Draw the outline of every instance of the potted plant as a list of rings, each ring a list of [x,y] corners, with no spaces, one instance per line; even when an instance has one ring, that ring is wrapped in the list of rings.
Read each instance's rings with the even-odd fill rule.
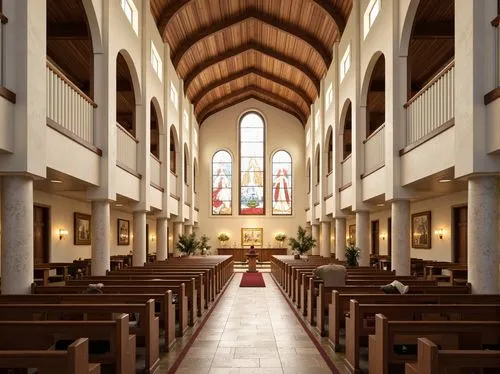
[[[208,243],[209,239],[209,237],[205,235],[200,236],[199,245],[200,252],[202,255],[206,255],[209,254],[209,251],[211,247]]]
[[[230,239],[228,235],[225,233],[223,232],[218,234],[217,238],[221,243],[221,247],[223,247],[225,246],[225,242],[229,240]]]
[[[348,245],[345,250],[345,254],[348,266],[354,267],[358,266],[358,261],[360,254],[360,250],[359,248],[354,246],[355,245]]]
[[[299,260],[301,255],[305,253],[311,249],[316,246],[316,240],[312,238],[312,236],[306,232],[306,230],[299,225],[297,233],[297,238],[290,238],[289,243],[295,255],[294,258]]]
[[[192,233],[188,235],[179,235],[179,238],[176,247],[183,255],[187,256],[195,254],[196,251],[199,247],[200,242],[196,239],[196,233]]]
[[[278,243],[279,241],[279,247],[282,248],[283,244],[283,243],[287,237],[284,233],[278,233],[275,235],[275,239]]]

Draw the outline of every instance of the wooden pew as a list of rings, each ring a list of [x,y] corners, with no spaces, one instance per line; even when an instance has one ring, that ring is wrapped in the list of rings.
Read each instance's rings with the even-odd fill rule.
[[[21,369],[36,368],[39,374],[100,374],[100,364],[89,363],[88,344],[88,339],[84,338],[79,338],[70,345],[66,351],[43,350],[0,350],[0,369]]]
[[[437,374],[457,372],[461,369],[467,368],[472,372],[481,373],[483,369],[489,369],[491,373],[496,372],[500,372],[500,351],[476,350],[440,350],[437,345],[427,338],[418,338],[418,346],[417,363],[405,363],[405,374]]]
[[[172,300],[172,293],[170,290],[162,294],[39,294],[17,295],[0,295],[0,308],[2,304],[102,304],[134,304],[147,303],[149,299],[153,299],[155,303],[155,314],[159,314],[159,319],[160,327],[164,329],[165,346],[167,350],[172,346],[175,341],[176,332],[175,323],[175,306]],[[185,307],[184,320],[179,332],[182,333],[187,329],[187,301],[184,302]]]
[[[381,314],[377,314],[375,318],[375,335],[369,335],[369,374],[390,374],[392,365],[403,367],[406,362],[413,362],[417,360],[416,354],[399,354],[392,349],[395,344],[404,345],[410,349],[411,345],[416,345],[418,338],[425,337],[440,345],[442,349],[482,349],[483,345],[500,343],[500,321],[391,321]],[[346,360],[346,367],[350,373],[358,373],[355,368],[350,367]]]
[[[354,299],[361,304],[463,304],[500,304],[500,295],[492,295],[454,294],[450,293],[446,294],[407,294],[403,295],[397,294],[364,294],[344,293],[334,290],[331,295],[331,301],[328,307],[328,330],[329,343],[335,351],[339,351],[341,347],[339,343],[340,337],[340,328],[345,327],[345,318],[350,309],[350,300]]]
[[[177,303],[175,309],[175,320],[180,324],[180,331],[179,336],[183,336],[187,329],[188,321],[188,299],[186,295],[185,284],[181,284],[178,288],[170,287],[168,290],[161,286],[110,286],[104,287],[100,290],[106,295],[113,294],[142,294],[149,298],[153,295],[165,295],[170,291],[174,294],[177,294]],[[32,294],[47,294],[51,295],[66,294],[83,294],[87,291],[87,286],[34,286],[32,289]],[[168,321],[168,319],[162,319],[164,321]],[[93,296],[101,296],[95,294]],[[0,299],[1,300],[3,298],[3,294]],[[164,311],[167,313],[168,309]],[[160,317],[160,323],[162,320]]]
[[[354,300],[350,300],[350,308],[349,315],[346,319],[345,360],[349,367],[353,368],[356,373],[359,369],[359,356],[361,340],[363,338],[367,339],[369,335],[374,333],[373,319],[374,315],[378,313],[382,314],[387,318],[392,321],[440,320],[491,321],[500,321],[500,304],[361,304]]]
[[[149,299],[146,303],[140,304],[0,304],[0,321],[56,320],[100,320],[104,318],[111,319],[114,313],[139,313],[139,323],[135,325],[130,325],[129,333],[136,336],[136,342],[143,337],[145,350],[145,372],[150,373],[157,372],[159,365],[159,318],[155,316],[155,307],[153,299]]]
[[[90,350],[92,351],[92,341],[98,340],[110,342],[110,352],[90,354],[90,361],[100,363],[101,365],[114,364],[116,374],[135,374],[136,356],[136,344],[135,335],[129,335],[129,316],[123,313],[115,321],[0,321],[0,350],[22,350],[37,349],[55,344],[59,341],[68,340],[72,341],[82,337],[89,339]]]

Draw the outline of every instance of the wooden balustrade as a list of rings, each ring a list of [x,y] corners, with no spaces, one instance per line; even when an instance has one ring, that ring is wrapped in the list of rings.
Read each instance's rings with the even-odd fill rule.
[[[51,120],[69,131],[88,143],[94,144],[94,108],[98,106],[56,67],[51,62],[47,61],[46,74],[47,117]]]
[[[137,145],[138,141],[125,129],[117,123],[117,161],[124,166],[134,171],[138,170],[137,169]]]
[[[161,186],[161,162],[152,154],[150,154],[150,181],[157,186]]]
[[[341,163],[342,181],[342,186],[345,186],[351,183],[352,183],[352,154],[351,154],[345,158]]]
[[[365,174],[373,171],[385,164],[385,124],[383,124],[368,137],[367,139],[363,141],[364,149],[364,172]]]
[[[406,144],[408,145],[413,143],[454,118],[455,101],[454,94],[454,81],[455,69],[454,60],[447,65],[432,79],[414,96],[405,104],[407,121],[406,136]]]

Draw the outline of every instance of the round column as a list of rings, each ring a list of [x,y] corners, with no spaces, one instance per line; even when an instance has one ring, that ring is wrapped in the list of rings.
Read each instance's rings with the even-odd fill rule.
[[[336,258],[341,261],[345,260],[346,235],[346,218],[335,218],[335,250]]]
[[[91,241],[91,271],[92,275],[99,276],[106,275],[106,271],[110,270],[110,203],[107,201],[92,201],[92,215],[91,224],[92,228]]]
[[[498,293],[498,272],[499,244],[497,240],[498,216],[497,177],[485,177],[472,178],[468,180],[468,215],[467,220],[468,276],[468,280],[471,284],[473,294],[491,294]]]
[[[330,243],[331,233],[330,222],[324,221],[322,222],[321,223],[321,240],[320,253],[322,257],[331,257],[330,252]]]
[[[33,181],[29,178],[22,176],[4,176],[2,179],[2,206],[1,211],[2,216],[1,257],[1,294],[27,294],[31,293],[31,285],[34,279],[34,255],[33,232]]]
[[[391,212],[392,216],[391,225],[391,269],[396,271],[396,275],[402,276],[411,275],[411,258],[410,249],[411,245],[410,230],[411,225],[410,212],[410,202],[407,200],[394,200],[391,205]]]
[[[312,255],[319,255],[320,253],[320,245],[319,228],[319,224],[313,224],[312,227],[311,232],[312,238],[316,240],[316,246],[312,248]]]
[[[168,255],[168,222],[166,218],[158,218],[156,223],[157,231],[157,255],[156,257],[157,261],[163,261],[167,259]]]
[[[356,245],[360,250],[359,262],[359,266],[369,266],[370,262],[369,243],[369,212],[365,211],[357,211],[356,214]]]
[[[133,223],[133,230],[134,234],[133,241],[133,266],[143,266],[146,261],[146,212],[140,211],[136,211],[133,215],[134,222]]]
[[[173,248],[172,252],[174,253],[174,257],[176,255],[178,255],[178,251],[176,247],[176,246],[178,242],[179,236],[183,234],[183,223],[181,222],[174,222],[173,225],[173,230],[174,230],[173,234],[173,238],[172,242],[173,244]]]

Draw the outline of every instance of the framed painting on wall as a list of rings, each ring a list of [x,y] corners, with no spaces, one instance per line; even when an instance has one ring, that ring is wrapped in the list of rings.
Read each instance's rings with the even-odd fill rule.
[[[416,213],[411,215],[412,229],[412,247],[415,248],[431,249],[431,211],[426,211],[424,212]]]
[[[130,243],[130,221],[128,220],[121,219],[117,219],[117,245],[129,245]]]
[[[241,228],[241,241],[242,247],[257,246],[263,247],[263,228]]]
[[[85,214],[74,212],[74,245],[91,245],[91,215]]]
[[[356,226],[355,224],[353,225],[349,225],[349,229],[348,233],[347,244],[351,246],[355,246],[356,244]]]

